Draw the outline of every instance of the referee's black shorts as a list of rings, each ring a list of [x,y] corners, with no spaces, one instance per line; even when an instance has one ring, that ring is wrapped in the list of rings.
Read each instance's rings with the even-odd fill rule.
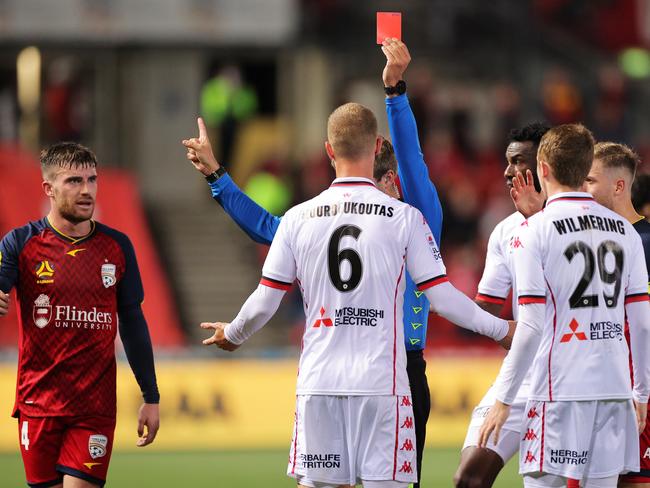
[[[412,351],[407,351],[407,372],[410,385],[412,400],[412,405],[414,416],[414,422],[416,438],[417,466],[418,480],[420,480],[422,465],[422,459],[426,435],[426,426],[430,411],[431,404],[429,388],[426,375],[426,362],[423,355],[423,350],[414,350]],[[414,485],[415,488],[419,488],[419,483]]]

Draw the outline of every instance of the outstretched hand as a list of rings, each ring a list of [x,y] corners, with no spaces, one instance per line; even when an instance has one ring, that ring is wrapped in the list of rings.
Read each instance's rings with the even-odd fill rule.
[[[214,344],[218,347],[223,350],[229,351],[233,351],[240,347],[238,345],[234,344],[227,340],[225,336],[224,329],[229,324],[225,323],[216,322],[214,323],[204,323],[199,324],[202,329],[211,329],[215,331],[213,335],[209,338],[202,341],[203,345],[210,345]]]
[[[210,175],[220,167],[214,155],[208,136],[207,129],[205,123],[200,116],[197,120],[199,132],[199,137],[183,140],[182,143],[187,149],[186,157],[193,165],[196,169],[206,176]]]
[[[526,170],[526,180],[521,172],[517,171],[516,175],[512,179],[513,186],[510,191],[510,195],[517,210],[527,219],[542,209],[546,198],[544,191],[538,192],[535,187],[533,175],[531,170]]]
[[[386,38],[383,42],[381,48],[386,57],[387,61],[386,65],[383,71],[382,78],[385,86],[395,86],[397,82],[403,79],[403,75],[411,61],[411,57],[407,47],[402,41],[391,38]]]

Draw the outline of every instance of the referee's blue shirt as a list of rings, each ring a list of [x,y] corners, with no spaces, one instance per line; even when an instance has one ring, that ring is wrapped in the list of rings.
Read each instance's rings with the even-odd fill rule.
[[[398,164],[398,171],[403,201],[420,210],[426,219],[437,242],[439,245],[442,225],[442,207],[435,187],[430,180],[419,142],[416,123],[406,95],[386,99],[389,127]],[[256,242],[270,245],[279,225],[281,218],[271,214],[257,204],[238,188],[229,175],[226,174],[210,185],[213,197],[239,226]],[[422,292],[418,291],[411,277],[406,272],[406,285],[404,298],[403,317],[406,350],[420,350],[425,347],[429,305],[428,301]]]

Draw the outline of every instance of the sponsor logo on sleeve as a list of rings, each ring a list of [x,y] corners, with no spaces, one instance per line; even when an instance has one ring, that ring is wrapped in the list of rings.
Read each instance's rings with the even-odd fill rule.
[[[442,258],[441,254],[432,235],[433,234],[428,233],[426,236],[430,250],[436,261],[440,261]]]
[[[89,453],[92,459],[100,458],[105,456],[107,452],[107,448],[108,440],[106,436],[99,434],[89,435],[88,447]]]

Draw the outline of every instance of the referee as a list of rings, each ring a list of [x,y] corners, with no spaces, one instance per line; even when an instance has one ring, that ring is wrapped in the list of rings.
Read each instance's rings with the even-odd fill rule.
[[[395,151],[388,141],[384,141],[381,151],[376,157],[373,177],[379,189],[396,198],[400,197],[397,182],[398,174],[402,200],[420,210],[427,221],[435,239],[439,244],[442,224],[442,207],[435,187],[430,180],[420,147],[415,120],[405,93],[406,89],[402,76],[410,60],[406,46],[398,41],[387,41],[382,48],[388,60],[383,75],[389,124]],[[403,317],[405,344],[407,355],[407,372],[410,384],[416,440],[418,480],[420,477],[427,422],[430,410],[430,394],[425,372],[426,368],[423,352],[425,346],[429,303],[423,293],[419,292],[409,274],[406,272],[406,286],[404,294]],[[213,156],[206,161],[193,157],[187,141],[183,141],[193,164],[206,178],[211,188],[213,198],[221,205],[229,216],[256,242],[270,245],[278,228],[281,218],[271,214],[254,202],[241,191]],[[204,122],[199,118],[199,142],[209,144]]]

